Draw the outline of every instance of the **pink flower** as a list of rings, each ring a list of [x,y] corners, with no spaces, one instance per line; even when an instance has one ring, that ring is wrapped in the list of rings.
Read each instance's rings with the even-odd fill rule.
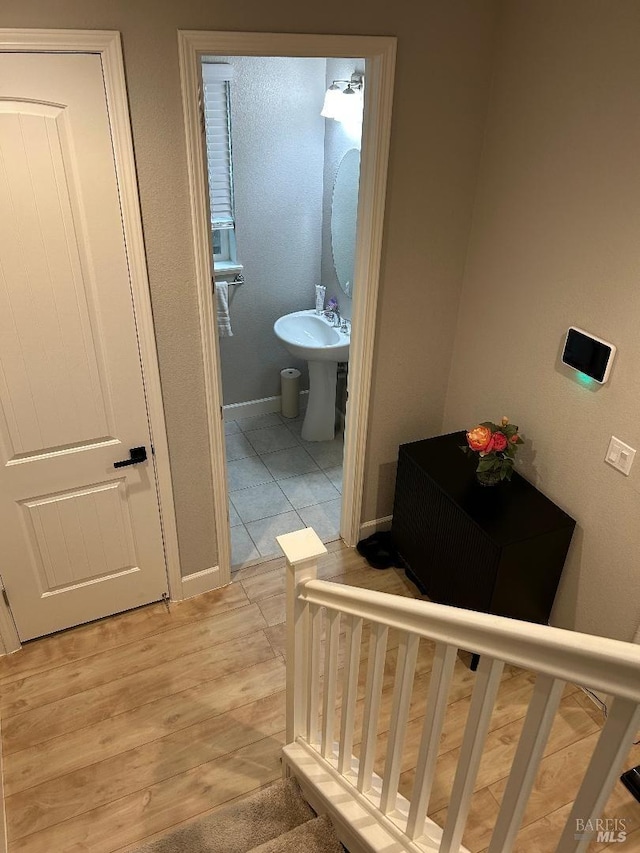
[[[492,437],[492,442],[493,444],[492,449],[497,452],[504,451],[507,446],[507,439],[505,435],[501,432],[495,432]]]
[[[495,450],[495,438],[497,434],[493,433],[489,441],[484,450],[480,455],[483,456],[488,454]]]
[[[510,442],[514,444],[518,443],[519,437],[517,433],[513,435],[512,435],[510,439]]]

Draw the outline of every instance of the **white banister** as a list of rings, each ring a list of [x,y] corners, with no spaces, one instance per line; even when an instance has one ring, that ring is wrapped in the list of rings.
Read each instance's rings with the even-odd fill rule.
[[[300,593],[303,600],[386,625],[390,628],[411,632],[434,641],[449,644],[535,671],[540,671],[561,679],[570,678],[573,683],[584,684],[603,692],[640,702],[640,647],[630,643],[463,609],[325,581],[316,580],[304,583]]]
[[[290,743],[307,728],[307,718],[305,706],[308,694],[308,672],[306,651],[309,637],[309,610],[299,595],[301,584],[317,577],[317,558],[328,551],[312,528],[276,537],[278,543],[285,554],[287,578],[286,591],[286,616],[288,629],[286,647],[286,742]]]
[[[592,836],[580,834],[580,827],[600,817],[640,723],[640,646],[320,580],[316,578],[316,561],[326,550],[312,529],[277,538],[287,557],[287,744],[283,750],[285,772],[294,772],[314,810],[331,814],[342,842],[354,853],[468,853],[461,843],[505,662],[536,673],[536,681],[510,769],[488,853],[510,853],[533,789],[566,680],[614,696],[612,706],[555,853],[584,853]],[[453,673],[460,648],[480,655],[465,729],[458,755],[444,831],[427,816]],[[420,742],[410,766],[417,768],[410,800],[399,789],[411,700],[416,684],[416,663],[422,638],[435,644]],[[388,631],[398,630],[399,638],[388,732],[378,733],[385,672],[394,658],[387,656]],[[353,755],[360,681],[362,635],[365,623],[370,629],[359,760]],[[340,657],[341,625],[345,630],[340,726],[336,735]],[[387,738],[383,776],[373,771],[380,733]]]

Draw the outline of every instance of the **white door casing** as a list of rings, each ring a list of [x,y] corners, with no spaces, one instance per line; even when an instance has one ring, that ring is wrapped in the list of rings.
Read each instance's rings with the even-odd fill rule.
[[[396,37],[206,31],[178,31],[178,41],[189,180],[194,252],[204,371],[218,543],[219,571],[211,587],[229,582],[231,555],[222,406],[221,371],[215,323],[215,309],[211,285],[213,271],[210,250],[210,217],[199,105],[200,60],[203,55],[365,58],[366,65],[366,89],[363,121],[352,322],[340,533],[347,545],[354,546],[362,534],[362,507],[378,294],[397,41]]]
[[[3,530],[0,569],[21,640],[26,639],[159,599],[167,590],[167,576],[144,384],[133,307],[131,282],[101,57],[98,53],[24,53],[0,53],[0,524]],[[114,469],[113,462],[128,457],[130,448],[145,445],[150,458],[143,464]]]

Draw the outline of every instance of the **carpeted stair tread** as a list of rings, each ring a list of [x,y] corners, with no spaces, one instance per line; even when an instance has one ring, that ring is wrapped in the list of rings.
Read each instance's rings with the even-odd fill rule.
[[[250,853],[345,853],[344,849],[337,837],[329,818],[325,816],[321,816],[300,825],[284,834],[253,849]]]
[[[315,814],[303,798],[296,780],[290,778],[278,782],[209,816],[193,822],[157,840],[140,847],[135,853],[246,853],[315,818]]]

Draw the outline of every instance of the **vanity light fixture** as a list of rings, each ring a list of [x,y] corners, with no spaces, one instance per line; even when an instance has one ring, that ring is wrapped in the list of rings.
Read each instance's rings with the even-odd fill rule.
[[[363,93],[364,75],[358,72],[354,72],[349,80],[334,80],[326,92],[321,115],[326,118],[330,118],[342,122],[348,121],[355,114],[361,113]]]
[[[337,83],[342,81],[334,81],[330,87],[326,90],[323,107],[320,115],[326,118],[335,118],[337,113],[338,102],[342,95],[342,91]]]

